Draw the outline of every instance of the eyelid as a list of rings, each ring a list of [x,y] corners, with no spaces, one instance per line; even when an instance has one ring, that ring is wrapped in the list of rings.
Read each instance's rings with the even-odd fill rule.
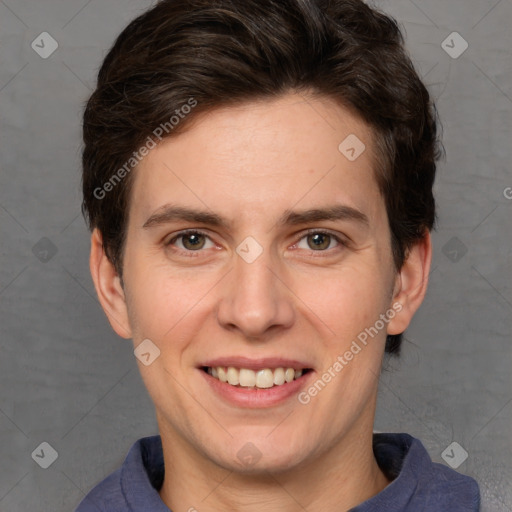
[[[292,245],[295,246],[305,237],[309,235],[318,234],[324,234],[329,236],[333,238],[340,246],[344,247],[348,247],[350,243],[350,239],[345,235],[338,232],[335,232],[325,228],[311,228],[297,234],[298,238],[297,242]],[[322,250],[316,251],[312,250],[309,252],[316,253],[329,253],[337,248],[331,248],[333,249]]]
[[[317,234],[317,233],[329,235],[338,240],[342,243],[349,243],[349,238],[345,235],[341,233],[325,228],[311,228],[299,233],[298,236],[304,237],[305,235],[312,234]]]
[[[206,232],[200,229],[196,228],[189,228],[180,231],[172,235],[172,237],[168,241],[163,244],[166,246],[170,245],[173,243],[179,238],[188,234],[200,234],[208,238],[212,241],[211,236]],[[193,252],[195,251],[187,251],[189,252]],[[201,251],[197,251],[195,252],[200,252]]]

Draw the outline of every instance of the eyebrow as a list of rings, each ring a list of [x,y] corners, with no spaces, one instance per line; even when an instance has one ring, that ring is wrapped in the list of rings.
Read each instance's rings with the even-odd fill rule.
[[[364,213],[352,207],[345,205],[334,205],[324,208],[318,208],[300,211],[286,210],[277,223],[278,226],[305,224],[322,221],[333,221],[340,220],[355,221],[365,226],[369,226],[369,219]],[[175,221],[185,221],[203,224],[226,229],[230,229],[232,225],[230,221],[215,213],[170,204],[166,204],[161,207],[147,219],[142,227],[145,229],[169,223]]]

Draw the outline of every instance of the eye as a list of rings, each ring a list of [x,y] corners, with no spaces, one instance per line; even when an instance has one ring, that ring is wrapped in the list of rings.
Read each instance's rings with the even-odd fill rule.
[[[214,244],[207,235],[199,231],[194,231],[190,230],[179,233],[169,241],[166,245],[170,246],[175,244],[177,242],[177,248],[186,252],[197,252],[202,249],[206,249],[214,247]]]
[[[340,238],[333,234],[327,232],[317,231],[307,232],[296,245],[296,247],[301,249],[312,250],[316,252],[323,252],[329,249],[347,245]],[[305,247],[303,241],[305,241]]]
[[[190,255],[195,252],[198,253],[203,249],[210,249],[215,247],[214,243],[207,234],[197,230],[187,230],[179,233],[166,243],[166,246],[175,246],[178,251]],[[308,232],[300,238],[300,240],[293,246],[297,248],[317,252],[325,252],[331,249],[346,247],[347,243],[339,237],[331,233],[317,230]]]

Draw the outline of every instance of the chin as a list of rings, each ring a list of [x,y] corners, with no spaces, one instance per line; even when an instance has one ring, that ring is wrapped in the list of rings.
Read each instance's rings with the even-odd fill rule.
[[[290,444],[288,447],[282,444],[279,446],[264,439],[253,442],[246,439],[246,440],[235,443],[241,447],[230,453],[226,453],[233,448],[233,443],[229,442],[229,449],[227,446],[222,453],[211,454],[212,461],[225,469],[239,474],[254,475],[264,475],[270,473],[281,473],[291,470],[300,465],[307,456],[304,452],[304,444],[301,445],[300,451]]]

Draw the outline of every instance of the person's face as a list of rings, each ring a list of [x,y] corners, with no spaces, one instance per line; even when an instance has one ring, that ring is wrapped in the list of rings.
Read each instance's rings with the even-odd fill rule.
[[[265,470],[290,468],[321,455],[357,429],[371,428],[386,333],[400,333],[409,322],[412,308],[403,305],[399,314],[395,303],[403,299],[402,276],[394,270],[386,208],[375,179],[372,133],[360,119],[327,99],[306,99],[295,94],[278,99],[213,111],[197,119],[187,132],[167,140],[151,151],[134,172],[123,271],[126,311],[120,301],[110,303],[110,321],[120,335],[133,338],[135,347],[148,338],[161,352],[148,367],[137,361],[149,393],[155,404],[161,434],[228,469],[244,470],[244,454],[260,459],[256,467]],[[234,386],[206,373],[206,366],[237,367],[246,385],[262,369],[259,383],[270,388]],[[196,211],[223,219],[225,224],[210,222],[209,218],[151,217],[163,213],[166,206]],[[340,143],[353,133],[367,148],[352,162],[338,149]],[[271,384],[283,377],[278,367],[310,370],[290,383]],[[365,329],[385,324],[363,344],[358,337]],[[320,212],[337,208],[338,218],[326,219]],[[308,392],[319,379],[325,383]],[[239,373],[231,371],[232,383]],[[319,213],[301,217],[306,211]],[[352,359],[344,356],[352,348]],[[330,378],[321,376],[330,369]]]

